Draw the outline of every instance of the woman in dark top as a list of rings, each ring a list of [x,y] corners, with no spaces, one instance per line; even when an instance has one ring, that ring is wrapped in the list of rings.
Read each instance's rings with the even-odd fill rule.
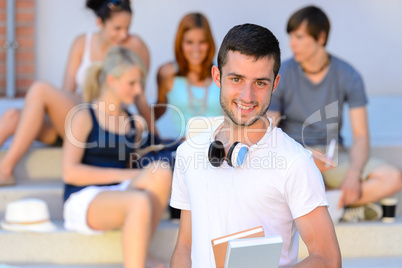
[[[143,120],[129,114],[123,109],[123,105],[132,103],[134,98],[141,93],[146,71],[142,62],[138,56],[130,50],[120,47],[115,47],[109,50],[102,64],[91,68],[84,89],[85,93],[93,99],[92,103],[78,105],[69,112],[66,123],[66,138],[63,146],[63,171],[65,184],[64,224],[66,229],[86,234],[94,234],[117,228],[122,228],[122,238],[124,262],[125,267],[144,267],[147,262],[147,251],[151,238],[166,207],[170,194],[172,174],[168,164],[164,162],[154,162],[142,169],[135,168],[135,163],[130,163],[132,153],[137,144],[141,143]],[[148,262],[147,267],[165,267],[154,260]]]
[[[12,142],[4,155],[0,160],[0,184],[15,184],[13,173],[16,165],[30,147],[34,139],[50,145],[61,145],[65,132],[64,121],[69,110],[77,104],[82,103],[85,98],[82,93],[88,67],[93,63],[103,60],[108,49],[113,46],[118,45],[129,49],[137,53],[148,69],[149,65],[149,50],[139,35],[131,34],[130,27],[133,15],[130,0],[86,0],[86,7],[93,11],[96,16],[96,22],[100,31],[83,33],[77,37],[72,45],[65,70],[64,81],[60,89],[44,82],[35,82],[29,89],[24,100],[23,110],[12,108],[6,110],[0,117],[0,147],[13,134]],[[145,96],[145,92],[141,92],[134,101],[139,112],[147,121],[151,130],[155,128],[151,122],[151,111]]]

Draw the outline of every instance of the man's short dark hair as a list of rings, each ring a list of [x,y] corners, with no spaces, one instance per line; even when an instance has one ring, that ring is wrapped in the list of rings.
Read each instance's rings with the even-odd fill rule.
[[[244,24],[242,25],[238,25],[234,27],[227,33],[222,42],[218,55],[218,67],[221,74],[222,72],[222,67],[226,64],[228,51],[237,51],[244,55],[255,57],[255,60],[266,57],[274,57],[274,77],[278,74],[281,63],[280,54],[279,42],[272,32],[266,28],[253,24]]]
[[[303,22],[307,22],[307,33],[311,36],[317,41],[319,36],[324,31],[325,35],[324,47],[327,43],[328,37],[330,29],[330,24],[329,20],[327,16],[320,8],[313,6],[308,6],[295,12],[290,18],[287,25],[287,33],[293,32],[298,29]]]

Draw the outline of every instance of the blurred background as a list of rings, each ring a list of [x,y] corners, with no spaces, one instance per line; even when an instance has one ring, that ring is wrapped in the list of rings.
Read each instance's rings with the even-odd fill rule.
[[[402,1],[396,0],[379,1],[375,0],[339,0],[335,1],[327,0],[284,0],[280,1],[266,0],[145,0],[133,0],[132,5],[134,14],[130,31],[141,36],[148,46],[151,57],[151,62],[146,89],[146,95],[150,103],[156,102],[156,72],[160,65],[174,59],[173,45],[178,24],[183,15],[189,12],[198,11],[204,13],[209,20],[217,48],[229,29],[235,25],[249,22],[259,24],[270,29],[280,41],[283,60],[291,56],[286,29],[287,20],[293,12],[304,6],[312,4],[322,8],[330,18],[331,28],[327,47],[329,52],[347,61],[359,71],[363,77],[370,100],[369,107],[370,127],[373,145],[402,145],[402,122],[398,118],[402,110],[402,86],[399,80],[402,74],[402,15]],[[28,17],[18,13],[33,13],[31,23],[34,27],[31,35],[23,38],[33,38],[32,47],[34,54],[31,68],[33,80],[45,80],[60,88],[62,82],[70,46],[77,35],[89,31],[97,30],[94,13],[85,7],[85,0],[17,0],[17,20]],[[157,124],[165,130],[162,135],[169,137],[176,134],[167,126],[170,116],[168,112]],[[347,144],[351,142],[347,119],[343,131]],[[22,94],[29,84],[29,80],[19,84],[18,95]],[[34,2],[29,7],[24,2]],[[4,84],[0,91],[4,95]],[[0,0],[2,5],[8,0]],[[0,73],[5,70],[0,68]]]

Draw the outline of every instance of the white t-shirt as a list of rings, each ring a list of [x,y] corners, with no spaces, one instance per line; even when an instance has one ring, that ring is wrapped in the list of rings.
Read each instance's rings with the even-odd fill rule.
[[[262,225],[266,236],[281,235],[284,241],[280,260],[280,266],[285,267],[296,263],[298,252],[298,234],[294,219],[307,214],[319,206],[328,206],[327,202],[322,177],[309,152],[278,128],[268,131],[258,143],[250,147],[248,158],[243,166],[235,168],[229,167],[226,160],[220,168],[213,167],[209,162],[207,155],[209,147],[219,125],[210,130],[202,133],[184,142],[177,151],[172,190],[171,206],[182,210],[191,210],[192,246],[191,253],[192,267],[216,267],[211,244],[212,239]]]

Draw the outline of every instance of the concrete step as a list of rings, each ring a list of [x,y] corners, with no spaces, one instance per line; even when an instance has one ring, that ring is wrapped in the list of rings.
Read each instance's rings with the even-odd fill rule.
[[[397,256],[395,257],[380,257],[374,258],[376,257],[356,258],[344,258],[342,261],[342,267],[347,268],[363,268],[361,267],[368,268],[401,268],[402,266],[402,256]]]
[[[342,261],[342,267],[347,268],[400,268],[402,267],[402,256],[397,257],[379,257],[375,258],[371,257],[365,258],[344,258]],[[5,266],[3,267],[0,263],[0,268],[123,268],[123,264],[94,264],[96,265],[90,264],[64,265],[46,264],[41,264],[37,265],[31,264],[20,264],[9,266]]]
[[[20,184],[25,182],[48,181],[62,181],[62,147],[43,147],[41,148],[31,148],[18,163],[15,170],[14,175],[16,182]],[[5,152],[3,149],[0,153],[0,159],[2,158]]]
[[[53,264],[20,264],[6,265],[2,266],[0,263],[0,268],[124,268],[123,264],[83,264],[67,265],[63,265],[57,264],[59,265]]]
[[[63,218],[63,202],[62,198],[64,189],[63,183],[60,181],[46,182],[39,181],[37,182],[33,182],[27,183],[20,185],[6,186],[0,187],[0,219],[4,219],[5,208],[8,203],[14,201],[24,198],[38,198],[44,200],[48,205],[51,219],[60,220]]]
[[[62,222],[54,222],[58,225],[58,230],[52,233],[38,234],[11,232],[0,229],[0,263],[15,264],[19,264],[23,263],[32,265],[45,264],[62,264],[66,265],[81,264],[122,264],[121,235],[120,230],[110,231],[102,235],[87,236],[64,230],[62,226]],[[162,220],[151,243],[149,252],[157,259],[163,262],[169,262],[177,239],[178,229],[178,223],[166,220]]]
[[[339,223],[335,225],[335,229],[343,258],[390,257],[402,257],[402,215],[398,215],[394,223],[383,223],[379,221],[375,222],[343,223]],[[299,258],[304,258],[309,255],[304,243],[300,238]]]
[[[81,264],[117,264],[122,263],[121,242],[121,232],[117,230],[108,232],[103,235],[87,236],[63,230],[61,222],[56,222],[59,229],[53,233],[41,234],[19,233],[0,230],[0,263],[15,264],[25,263],[30,265],[37,264],[59,264],[70,265]],[[335,226],[336,231],[343,258],[354,265],[368,258],[376,258],[392,260],[402,258],[402,216],[398,216],[396,223],[387,224],[380,222],[342,223]],[[178,223],[167,220],[163,220],[160,225],[150,246],[151,255],[164,262],[169,262],[172,253],[176,242],[178,231]],[[303,241],[300,241],[299,259],[302,259],[309,255]]]
[[[49,264],[118,264],[122,262],[121,247],[121,234],[119,230],[111,231],[99,236],[86,236],[64,230],[60,221],[56,221],[58,228],[57,232],[44,234],[17,233],[0,230],[0,263],[17,264],[21,263],[36,264],[40,263]],[[335,225],[335,229],[343,257],[351,265],[356,265],[372,257],[382,260],[388,259],[395,260],[402,258],[402,216],[398,216],[395,223],[370,222],[350,223],[342,223]],[[160,225],[151,244],[150,251],[157,259],[168,263],[174,248],[178,232],[178,223],[167,220],[163,220]],[[308,254],[307,249],[302,240],[300,240],[299,258],[303,260]],[[397,261],[391,261],[390,265],[395,263]],[[357,267],[368,267],[366,266],[353,266]]]

